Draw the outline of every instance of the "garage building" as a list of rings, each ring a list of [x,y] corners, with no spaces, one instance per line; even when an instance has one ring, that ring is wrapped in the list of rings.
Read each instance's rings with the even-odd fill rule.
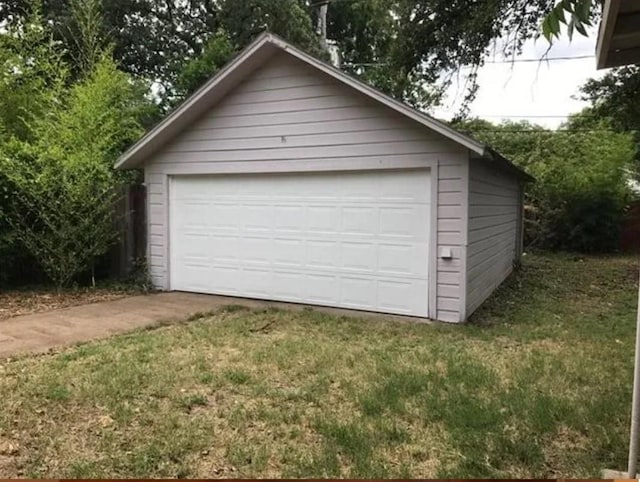
[[[185,291],[301,303],[403,315],[453,322],[465,321],[512,271],[522,252],[523,184],[532,179],[492,149],[314,58],[266,32],[124,154],[115,165],[119,168],[144,168],[147,189],[148,261],[153,282],[159,289]]]

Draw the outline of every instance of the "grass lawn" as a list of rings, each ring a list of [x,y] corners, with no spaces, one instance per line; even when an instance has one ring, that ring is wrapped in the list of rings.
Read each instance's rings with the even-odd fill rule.
[[[329,316],[318,312],[252,311],[234,307],[187,323],[139,332],[73,348],[52,356],[28,357],[0,364],[0,477],[73,477],[537,477],[562,478],[599,476],[601,468],[626,468],[636,297],[637,266],[633,259],[621,257],[583,258],[555,255],[527,256],[522,270],[466,325],[415,325]]]

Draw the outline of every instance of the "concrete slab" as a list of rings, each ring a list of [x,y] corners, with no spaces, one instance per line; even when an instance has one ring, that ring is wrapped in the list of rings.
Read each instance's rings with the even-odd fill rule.
[[[220,296],[178,292],[164,292],[130,297],[78,306],[46,312],[20,316],[0,321],[0,359],[31,353],[43,353],[52,349],[103,338],[141,328],[178,321],[182,321],[196,314],[211,312],[230,305],[239,305],[255,308],[275,307],[298,310],[305,309],[306,305],[266,301]],[[383,318],[396,321],[415,322],[430,322],[425,319],[313,306],[313,309],[337,315]]]
[[[627,472],[611,470],[606,468],[602,473],[603,479],[614,480],[633,480],[640,479],[640,474],[636,474],[636,479],[629,479]]]

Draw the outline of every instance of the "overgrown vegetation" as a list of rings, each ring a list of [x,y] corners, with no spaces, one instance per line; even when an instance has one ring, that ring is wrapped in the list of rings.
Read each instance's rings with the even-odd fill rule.
[[[265,29],[272,31],[317,56],[327,58],[316,32],[317,2],[306,0],[262,0],[203,2],[92,0],[0,0],[0,253],[0,286],[48,279],[61,287],[89,271],[114,240],[116,223],[111,208],[128,179],[114,172],[111,164],[144,130],[198,87]],[[342,68],[400,99],[426,109],[438,104],[455,71],[470,66],[467,101],[474,98],[476,73],[496,39],[507,39],[503,54],[517,54],[526,40],[544,34],[549,40],[561,32],[563,22],[580,33],[597,18],[594,0],[498,0],[477,1],[357,0],[331,3],[328,15],[328,36],[335,41],[343,60]],[[610,131],[635,131],[635,157],[638,152],[638,135],[633,124],[637,102],[626,101],[636,93],[637,71],[627,68],[585,85],[584,94],[593,104],[588,120],[575,118],[564,127],[572,132],[547,133],[537,127],[523,124],[492,125],[473,122],[462,125],[529,170],[539,181],[530,188],[528,238],[534,246],[590,252],[616,250],[620,222],[630,194],[624,179],[637,175],[637,166],[629,164],[629,134]]]
[[[628,133],[614,131],[607,118],[595,118],[589,109],[574,116],[555,132],[527,122],[505,122],[498,125],[479,119],[458,123],[457,127],[488,143],[536,178],[536,182],[527,187],[525,245],[531,247],[582,252],[612,252],[618,248],[620,232],[625,211],[634,194],[631,188],[631,182],[636,173],[633,136]]]
[[[633,357],[637,263],[628,257],[525,256],[522,270],[465,326],[417,325],[330,316],[316,312],[254,311],[236,307],[180,325],[135,333],[66,350],[53,356],[29,357],[0,365],[0,477],[309,477],[598,478],[602,469],[625,467]]]
[[[554,0],[483,0],[471,2],[464,0],[352,0],[332,2],[328,14],[328,37],[336,41],[345,63],[344,68],[396,97],[422,107],[429,107],[438,103],[459,67],[470,67],[468,99],[472,99],[476,91],[476,68],[484,62],[486,53],[495,47],[494,41],[499,38],[507,54],[519,51],[524,41],[540,34],[543,19],[558,2]],[[313,54],[321,53],[319,40],[315,32],[318,8],[317,0],[230,0],[212,1],[102,0],[103,14],[99,34],[113,42],[115,58],[127,73],[161,84],[161,100],[165,106],[174,105],[179,98],[176,86],[187,59],[206,58],[211,39],[225,32],[235,52],[243,48],[263,30],[271,31]],[[49,0],[43,3],[43,13],[53,29],[56,38],[66,46],[69,58],[78,58],[78,22],[68,15],[75,0]],[[0,0],[0,22],[22,15],[34,0]],[[584,4],[585,0],[563,0],[563,4]],[[579,21],[584,9],[581,5],[576,11]],[[573,22],[580,32],[583,22]],[[220,66],[216,60],[210,69]]]
[[[6,126],[0,142],[0,184],[3,197],[0,206],[0,227],[4,228],[0,243],[9,259],[18,246],[26,251],[52,282],[61,288],[92,267],[96,260],[110,248],[116,237],[114,207],[120,193],[120,185],[127,180],[113,170],[113,163],[123,149],[143,133],[141,120],[150,107],[145,97],[146,89],[119,70],[111,58],[109,50],[97,51],[91,41],[81,63],[87,70],[73,81],[61,46],[52,40],[46,25],[37,12],[7,25],[6,30],[0,37],[0,60],[2,67],[0,125]],[[87,8],[95,8],[94,2],[86,0]],[[74,12],[79,15],[82,11],[79,3]]]

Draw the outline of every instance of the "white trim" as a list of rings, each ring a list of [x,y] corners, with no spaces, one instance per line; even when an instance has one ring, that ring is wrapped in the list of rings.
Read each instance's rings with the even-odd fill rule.
[[[133,168],[161,148],[163,144],[171,140],[175,134],[165,132],[170,126],[184,118],[196,105],[206,101],[207,97],[222,83],[229,78],[266,46],[273,46],[285,52],[382,104],[483,156],[488,152],[486,146],[463,134],[456,131],[445,124],[396,100],[353,78],[333,67],[310,56],[270,33],[263,33],[255,41],[206,83],[174,111],[165,118],[122,155],[115,163],[115,168]],[[246,68],[234,82],[235,85],[252,70]],[[154,147],[152,143],[157,140],[158,145]]]
[[[187,163],[171,165],[162,171],[169,175],[197,175],[220,174],[259,173],[313,172],[334,171],[375,170],[397,169],[428,168],[436,159],[436,155],[423,156],[410,157],[405,159],[391,159],[362,158],[329,160],[316,159],[305,161],[257,161],[235,162],[201,163],[192,164]]]
[[[465,322],[467,318],[467,304],[468,278],[467,262],[468,252],[469,222],[469,190],[471,171],[471,156],[469,152],[463,165],[464,169],[464,175],[462,176],[461,203],[462,214],[461,219],[462,224],[460,246],[461,244],[460,263],[460,295],[459,299],[460,309],[459,307],[460,322]]]
[[[438,170],[439,162],[437,159],[434,161],[430,161],[431,191],[431,201],[429,232],[430,251],[429,255],[428,278],[428,314],[430,319],[437,320],[437,294],[438,272],[438,204],[439,182],[439,174]]]
[[[165,175],[163,181],[165,188],[166,207],[164,211],[164,225],[165,223],[164,232],[165,241],[164,264],[165,272],[164,283],[165,287],[164,290],[170,291],[172,290],[171,277],[171,232],[170,228],[172,204],[171,200],[172,196],[172,177],[168,175]]]

